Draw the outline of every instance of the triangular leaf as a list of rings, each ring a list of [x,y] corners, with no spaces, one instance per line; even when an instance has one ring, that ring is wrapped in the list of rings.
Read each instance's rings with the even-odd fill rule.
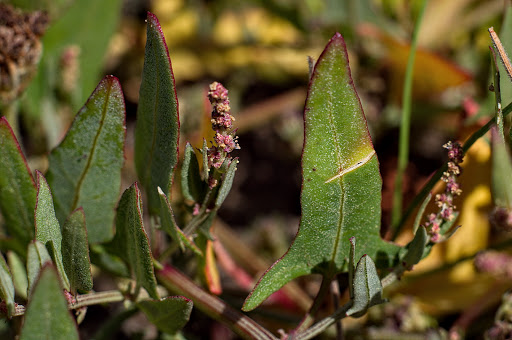
[[[197,255],[202,256],[202,252],[201,251],[194,242],[189,239],[178,226],[175,221],[174,216],[169,203],[166,196],[160,188],[158,187],[161,205],[160,212],[160,218],[162,229],[166,231],[169,236],[176,242],[178,243],[182,251],[184,251],[185,247],[194,251]]]
[[[34,237],[34,211],[36,199],[36,189],[34,181],[18,142],[5,117],[0,117],[0,210],[5,221],[5,225],[9,233],[15,237],[17,241],[21,243],[24,249]]]
[[[116,234],[112,244],[115,252],[123,259],[130,269],[132,275],[140,286],[144,287],[152,298],[158,299],[158,294],[156,288],[156,279],[154,274],[153,261],[148,239],[143,225],[142,210],[142,203],[141,194],[135,182],[133,185],[124,192],[120,200],[117,212],[116,223]]]
[[[145,313],[148,318],[160,331],[171,334],[174,334],[180,330],[188,322],[193,305],[192,301],[184,297],[176,296],[172,296],[159,300],[144,300],[137,303],[137,306]]]
[[[400,247],[383,241],[380,237],[381,181],[378,162],[366,124],[365,117],[351,78],[346,49],[343,38],[338,32],[330,41],[316,63],[310,82],[304,113],[305,125],[305,140],[302,158],[303,180],[301,199],[302,215],[299,230],[293,243],[287,253],[266,272],[244,304],[244,311],[252,310],[270,295],[292,279],[306,274],[319,273],[331,279],[336,273],[347,271],[350,248],[349,239],[355,236],[360,244],[365,246],[356,249],[355,257],[360,258],[364,252],[376,260],[378,267],[392,266]]]
[[[168,196],[172,183],[173,172],[178,160],[179,120],[178,105],[172,68],[166,43],[158,20],[154,14],[148,12],[147,25],[147,38],[137,114],[137,122],[135,132],[135,160],[137,172],[140,181],[148,195],[149,212],[155,216],[161,207],[157,189],[159,186]]]
[[[423,258],[426,251],[426,246],[429,242],[429,238],[426,231],[426,227],[420,226],[417,231],[413,239],[406,247],[407,251],[403,257],[402,262],[405,268],[411,268],[416,264]]]
[[[48,262],[52,262],[51,258],[48,251],[44,245],[39,241],[35,240],[28,245],[27,260],[27,270],[28,286],[27,295],[29,295],[38,276],[42,267]]]
[[[125,107],[122,90],[118,80],[112,76],[107,76],[99,84],[86,103],[78,113],[70,129],[61,144],[52,151],[49,157],[50,166],[47,174],[48,182],[53,190],[56,212],[59,220],[62,224],[70,213],[79,207],[83,207],[87,219],[88,235],[90,243],[104,242],[112,239],[115,208],[117,203],[121,181],[121,170],[124,160],[125,122]]]
[[[86,227],[85,222],[85,217],[83,209],[79,208],[73,212],[63,225],[62,239],[63,262],[70,284],[70,292],[76,295],[77,289],[81,292],[87,292],[92,290],[93,284],[92,278]]]
[[[15,293],[13,281],[12,276],[5,260],[3,256],[0,253],[0,297],[6,305],[7,309],[7,316],[10,318],[13,314],[15,310],[15,306],[14,297]]]
[[[55,214],[52,196],[47,182],[42,174],[38,171],[36,171],[37,179],[37,198],[35,212],[36,235],[36,239],[42,243],[47,249],[50,254],[61,277],[64,287],[69,290],[69,283],[63,265],[62,252],[61,248],[62,236],[60,226]]]
[[[68,340],[79,339],[78,332],[76,325],[68,309],[67,301],[62,292],[57,273],[52,265],[46,265],[43,268],[30,297],[25,316],[24,324],[21,334],[21,340],[38,340],[42,339],[63,340]]]

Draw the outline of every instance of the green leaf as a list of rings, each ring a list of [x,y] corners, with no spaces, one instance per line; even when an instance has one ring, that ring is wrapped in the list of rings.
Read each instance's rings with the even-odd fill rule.
[[[72,5],[67,7],[65,12],[56,16],[42,39],[43,47],[43,53],[38,73],[27,90],[25,98],[25,107],[32,116],[40,117],[45,109],[43,103],[55,102],[55,88],[64,86],[59,77],[61,57],[65,49],[74,46],[79,47],[79,56],[77,62],[78,69],[74,75],[78,77],[76,87],[72,96],[72,112],[76,111],[92,91],[101,77],[101,72],[104,66],[104,56],[112,36],[117,29],[121,11],[122,0],[73,0]],[[52,5],[55,5],[55,1],[51,1]]]
[[[355,270],[353,282],[349,282],[353,287],[353,292],[354,296],[352,300],[352,306],[346,313],[348,316],[359,317],[365,314],[368,308],[372,307],[372,306],[386,302],[382,297],[382,286],[374,263],[369,256],[365,254],[360,259]]]
[[[158,294],[156,288],[156,279],[154,274],[153,261],[148,239],[143,225],[142,210],[142,203],[141,194],[135,182],[133,185],[124,192],[120,200],[117,212],[116,223],[116,234],[112,244],[116,253],[123,259],[130,269],[131,274],[136,280],[138,284],[145,288],[150,296],[155,299],[158,299]]]
[[[201,172],[202,178],[206,181],[208,178],[209,171],[208,164],[208,148],[207,143],[205,139],[203,139],[203,145],[201,150],[200,150],[202,158],[202,174]]]
[[[44,245],[39,241],[35,240],[28,245],[27,261],[27,269],[28,287],[27,294],[30,295],[30,294],[42,267],[48,262],[52,262],[51,258],[48,251]]]
[[[108,252],[108,246],[104,246],[99,244],[94,244],[90,246],[91,253],[90,251],[91,262],[103,270],[120,277],[130,277],[130,273],[125,263],[117,256]]]
[[[167,46],[158,20],[154,14],[148,12],[147,25],[147,37],[137,116],[137,122],[135,132],[135,160],[137,173],[141,183],[147,192],[150,215],[157,215],[160,207],[160,200],[157,189],[159,186],[168,196],[172,183],[173,172],[178,160],[179,120],[178,105],[173,74]]]
[[[417,230],[415,235],[412,241],[406,246],[407,250],[401,261],[406,268],[411,268],[421,260],[424,256],[427,250],[425,249],[429,241],[429,238],[427,234],[426,227],[420,226]]]
[[[34,181],[27,163],[16,138],[10,126],[5,117],[0,117],[0,210],[4,219],[7,230],[22,246],[25,250],[28,244],[34,237],[34,212],[36,200],[36,189]]]
[[[62,236],[60,226],[55,214],[52,197],[49,186],[44,177],[39,171],[36,171],[37,179],[37,188],[38,188],[35,212],[36,235],[36,239],[42,243],[46,247],[52,258],[62,279],[64,287],[69,290],[69,283],[63,265],[62,253],[61,248]]]
[[[491,129],[492,135],[492,188],[495,204],[500,207],[505,208],[512,208],[512,182],[511,178],[512,174],[512,159],[508,150],[508,148],[505,142],[497,132],[495,127]]]
[[[42,268],[41,273],[31,294],[25,316],[23,328],[21,332],[21,340],[38,340],[42,339],[65,340],[79,339],[78,332],[75,322],[68,309],[67,301],[62,292],[57,273],[52,265],[47,265]]]
[[[386,242],[380,238],[381,182],[378,162],[366,124],[365,117],[351,78],[346,49],[343,38],[338,32],[330,41],[316,63],[310,82],[304,113],[305,125],[305,140],[302,158],[303,181],[301,199],[302,215],[299,230],[293,243],[285,255],[270,267],[260,280],[245,302],[243,309],[247,311],[254,309],[271,294],[293,279],[307,274],[319,273],[330,279],[339,272],[348,271],[349,239],[354,236],[363,247],[356,249],[355,257],[360,258],[364,252],[376,261],[380,268],[392,266],[400,247]]]
[[[91,265],[89,257],[89,250],[87,238],[87,233],[85,221],[84,209],[80,208],[73,212],[63,225],[62,238],[63,264],[70,283],[70,292],[75,295],[77,291],[86,292],[92,290],[93,284],[91,270]]]
[[[237,167],[238,162],[238,158],[234,158],[231,162],[224,176],[215,201],[215,209],[219,209],[222,204],[229,193],[231,189]]]
[[[178,226],[175,221],[173,213],[170,205],[168,201],[166,196],[160,188],[158,187],[160,198],[161,207],[160,210],[160,218],[162,227],[173,240],[178,243],[182,251],[184,251],[185,247],[194,251],[197,255],[202,256],[202,252],[183,232]]]
[[[181,180],[182,194],[185,200],[198,203],[203,201],[206,190],[206,183],[202,181],[199,166],[196,155],[192,146],[188,142],[185,147],[184,155],[184,159],[181,171]]]
[[[104,242],[112,239],[115,208],[117,203],[121,181],[121,170],[124,160],[125,120],[125,107],[122,90],[118,80],[112,76],[107,76],[101,81],[84,106],[78,113],[70,129],[61,144],[52,151],[49,157],[50,166],[47,175],[48,181],[53,191],[56,211],[59,220],[62,224],[71,212],[81,206],[87,218],[88,235],[90,243]]]
[[[22,260],[16,253],[12,251],[7,251],[7,257],[8,265],[11,271],[14,285],[16,294],[25,300],[27,297],[28,283],[27,272],[24,264]]]
[[[15,306],[14,297],[15,293],[13,281],[12,276],[5,260],[3,256],[0,253],[0,297],[6,305],[7,309],[7,315],[10,319],[15,310]]]
[[[137,306],[145,313],[148,318],[160,331],[171,334],[174,334],[183,328],[186,323],[188,322],[193,305],[192,301],[184,297],[176,296],[172,296],[159,300],[144,300],[137,303]]]

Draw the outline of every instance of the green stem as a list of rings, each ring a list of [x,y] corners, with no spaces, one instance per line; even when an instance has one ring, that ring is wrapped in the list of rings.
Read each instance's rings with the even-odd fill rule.
[[[414,65],[417,43],[417,38],[422,19],[426,8],[427,0],[424,0],[413,32],[408,61],[405,77],[402,100],[402,110],[400,130],[398,163],[393,196],[393,205],[391,222],[393,229],[396,229],[399,224],[402,211],[402,182],[408,162],[409,148],[410,124],[410,120],[412,100],[412,88]]]
[[[199,287],[189,278],[175,268],[167,265],[161,270],[157,271],[156,275],[161,284],[171,291],[184,296],[192,300],[195,307],[211,317],[223,323],[240,336],[245,339],[272,340],[279,340],[272,333],[248,317],[235,310],[220,299],[210,294]]]
[[[439,181],[442,176],[443,172],[447,171],[447,164],[444,164],[438,171],[434,173],[428,182],[416,196],[407,208],[402,217],[398,226],[395,230],[392,239],[394,240],[397,236],[410,215],[415,209],[427,196],[433,188],[435,184]],[[492,117],[485,125],[475,132],[467,139],[462,148],[464,153],[465,154],[476,141],[487,133],[490,129],[496,122],[496,117]],[[504,117],[505,117],[512,112],[512,103],[509,103],[502,111]]]
[[[331,315],[323,319],[302,333],[298,334],[293,340],[304,340],[311,339],[325,331],[329,327],[338,321],[346,317],[346,313],[352,305],[352,301],[350,301],[338,309]]]
[[[92,305],[108,303],[119,302],[124,300],[125,296],[121,292],[116,290],[111,290],[113,291],[97,292],[81,295],[76,296],[76,302],[72,303],[68,303],[68,309],[77,309],[88,306]],[[20,316],[24,315],[25,311],[25,307],[21,305],[17,305],[13,316]]]
[[[493,77],[494,83],[495,105],[495,111],[496,123],[500,137],[504,140],[504,122],[501,105],[501,99],[500,78],[500,74],[498,66],[495,52],[493,48],[490,48],[491,52],[492,61],[491,62],[491,66]]]

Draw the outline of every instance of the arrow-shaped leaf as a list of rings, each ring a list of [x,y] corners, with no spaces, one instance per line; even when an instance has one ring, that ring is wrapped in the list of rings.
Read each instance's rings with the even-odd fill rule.
[[[112,238],[115,209],[117,203],[121,181],[121,170],[124,160],[125,120],[125,107],[122,90],[118,80],[112,76],[107,76],[99,84],[86,103],[78,113],[70,129],[61,144],[52,151],[49,157],[50,166],[47,177],[53,193],[56,212],[59,221],[63,224],[70,213],[79,207],[83,207],[87,220],[89,242],[94,243],[107,241]]]
[[[5,221],[5,225],[9,233],[22,243],[24,249],[34,237],[34,211],[36,199],[36,189],[34,181],[18,142],[12,130],[5,117],[0,117],[0,210]]]
[[[149,213],[156,215],[160,208],[160,200],[157,188],[160,187],[167,196],[171,188],[173,172],[178,159],[179,122],[178,105],[172,68],[167,46],[158,20],[154,14],[148,12],[147,25],[147,37],[144,62],[137,115],[137,123],[135,131],[135,160],[137,172],[140,181],[148,194]]]
[[[305,140],[302,158],[303,180],[301,199],[302,215],[299,231],[293,243],[285,255],[272,266],[263,276],[245,302],[243,309],[247,311],[256,307],[271,294],[294,278],[311,273],[319,273],[329,278],[340,272],[347,271],[350,248],[349,239],[354,236],[363,247],[359,247],[354,257],[359,258],[365,253],[376,260],[378,267],[389,267],[396,259],[399,247],[380,239],[381,181],[378,162],[366,124],[364,114],[351,77],[345,44],[341,35],[337,33],[330,41],[316,63],[311,78],[304,112],[305,126]]]
[[[153,261],[148,239],[143,225],[141,192],[135,183],[124,192],[120,200],[117,212],[116,223],[116,235],[112,242],[113,250],[123,259],[130,269],[132,275],[140,286],[144,287],[152,298],[158,299],[158,294],[156,288],[156,279],[154,274]]]

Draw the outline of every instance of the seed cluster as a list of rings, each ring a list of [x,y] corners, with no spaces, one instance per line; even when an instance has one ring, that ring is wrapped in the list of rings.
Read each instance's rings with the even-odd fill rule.
[[[448,169],[443,174],[442,179],[446,184],[444,193],[435,195],[435,200],[436,204],[439,208],[439,212],[430,214],[426,223],[424,224],[430,237],[432,242],[437,242],[441,241],[440,228],[443,222],[451,221],[454,217],[454,211],[456,207],[453,202],[455,197],[460,195],[462,191],[457,180],[461,172],[460,164],[463,159],[463,152],[461,144],[458,142],[449,142],[442,146],[448,150],[448,158],[449,156]]]

